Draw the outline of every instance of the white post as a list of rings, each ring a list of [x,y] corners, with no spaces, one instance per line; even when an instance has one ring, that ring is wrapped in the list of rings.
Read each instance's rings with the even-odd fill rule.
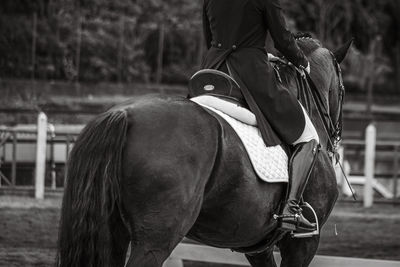
[[[336,165],[336,160],[337,159],[333,158],[333,163],[338,185],[342,193],[347,197],[352,196],[352,193],[346,181],[345,176],[349,178],[350,170],[350,166],[347,160],[344,160],[344,147],[340,145],[337,151],[340,159],[338,163]],[[343,168],[343,172],[342,170],[340,166],[344,167]]]
[[[349,184],[350,184],[349,186],[345,180],[345,178],[343,175],[342,192],[342,193],[346,195],[347,196],[352,196],[353,193],[351,189],[353,189],[354,192],[354,190],[350,183],[350,181],[349,179]],[[346,160],[343,162],[343,166],[344,172],[347,178],[350,179],[351,166],[348,160]]]
[[[368,208],[372,206],[373,202],[373,189],[374,173],[375,157],[376,135],[376,126],[372,123],[366,128],[365,151],[365,158],[364,165],[365,163],[364,170],[365,174],[364,197],[364,207]]]
[[[40,112],[38,116],[37,131],[36,159],[35,178],[35,198],[40,199],[44,198],[45,177],[46,159],[46,154],[47,132],[47,117],[44,112]]]

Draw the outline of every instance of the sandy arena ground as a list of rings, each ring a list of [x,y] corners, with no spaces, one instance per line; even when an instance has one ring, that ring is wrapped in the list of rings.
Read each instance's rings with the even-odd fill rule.
[[[321,233],[321,241],[318,254],[325,255],[355,257],[394,260],[400,260],[400,206],[377,204],[371,209],[364,209],[357,203],[339,203],[335,208],[328,222]],[[40,201],[29,198],[11,197],[0,196],[0,266],[4,267],[21,266],[52,266],[54,261],[61,201],[59,198],[48,199]],[[228,267],[228,265],[221,265],[186,262],[185,266],[194,267],[213,267],[220,266]],[[335,227],[337,232],[335,235]]]

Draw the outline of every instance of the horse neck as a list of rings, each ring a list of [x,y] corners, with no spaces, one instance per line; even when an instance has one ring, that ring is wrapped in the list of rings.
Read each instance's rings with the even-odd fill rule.
[[[336,111],[338,106],[337,95],[338,97],[338,89],[335,87],[338,83],[336,77],[336,72],[329,50],[324,48],[320,48],[313,53],[310,57],[310,62],[311,70],[310,76],[314,83],[317,90],[319,90],[324,102],[324,106],[327,108],[327,112],[331,118],[335,118],[337,116],[331,112]],[[313,104],[313,109],[311,119],[319,135],[322,146],[326,149],[328,146],[330,135],[330,128],[326,129],[321,119],[321,116],[316,109],[314,102]],[[334,88],[331,90],[329,89]]]
[[[329,61],[330,55],[328,50],[324,48],[316,50],[308,56],[310,61],[311,71],[310,75],[316,87],[322,94],[324,100],[324,104],[328,109],[328,113],[331,117],[331,112],[333,105],[331,105],[329,97],[333,97],[329,93],[329,89],[335,80],[334,78],[335,70],[331,61]],[[329,136],[312,99],[311,101],[311,114],[310,118],[316,129],[322,145],[325,150],[328,146]],[[292,67],[282,67],[281,77],[283,85],[290,89],[297,95],[299,89],[296,85],[297,75]]]

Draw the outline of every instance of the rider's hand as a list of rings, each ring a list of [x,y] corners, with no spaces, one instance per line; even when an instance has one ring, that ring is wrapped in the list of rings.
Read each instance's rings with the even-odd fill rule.
[[[274,61],[280,61],[281,59],[280,58],[273,55],[274,54],[267,53],[268,57],[268,60],[273,62]]]
[[[302,66],[301,65],[299,69],[303,71],[308,73],[309,75],[310,73],[310,64],[311,63],[307,62],[307,66],[306,67]]]

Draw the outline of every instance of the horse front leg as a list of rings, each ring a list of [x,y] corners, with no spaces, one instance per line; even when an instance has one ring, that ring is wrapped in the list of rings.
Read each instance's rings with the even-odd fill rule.
[[[292,238],[288,233],[278,244],[280,251],[282,259],[281,263],[281,267],[308,267],[315,255],[317,251],[319,243],[319,239],[320,239],[319,235],[307,238]]]
[[[264,252],[253,255],[245,255],[252,267],[275,267],[277,266],[273,255],[273,249],[269,249],[271,250],[264,251]]]

